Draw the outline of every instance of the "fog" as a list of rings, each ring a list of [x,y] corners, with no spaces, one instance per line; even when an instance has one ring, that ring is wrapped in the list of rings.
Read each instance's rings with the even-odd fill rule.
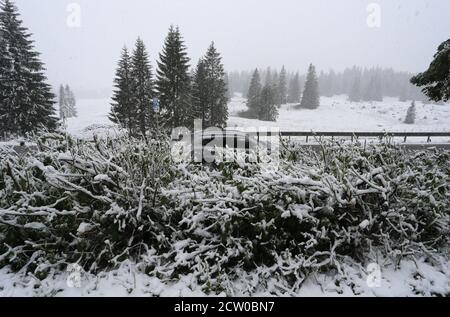
[[[215,41],[228,71],[270,66],[277,67],[284,65],[289,69],[304,72],[311,61],[320,71],[332,68],[339,70],[351,65],[392,67],[398,70],[416,72],[424,70],[428,65],[439,44],[450,37],[450,2],[439,0],[422,1],[418,0],[375,1],[347,0],[343,1],[255,0],[151,0],[71,0],[15,0],[26,27],[29,27],[46,67],[50,83],[55,86],[67,82],[77,90],[99,90],[108,91],[111,87],[117,60],[124,44],[131,48],[138,35],[142,37],[151,56],[153,69],[170,24],[180,25],[193,64],[203,54],[211,41]],[[69,12],[71,2],[80,7],[79,25],[72,19],[77,10]],[[372,1],[379,5],[379,14],[368,6]]]

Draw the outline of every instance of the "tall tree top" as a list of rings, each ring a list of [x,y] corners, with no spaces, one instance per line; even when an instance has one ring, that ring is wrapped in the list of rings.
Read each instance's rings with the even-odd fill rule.
[[[437,53],[434,55],[434,59],[431,63],[428,70],[411,78],[411,83],[424,88],[422,90],[430,99],[437,102],[450,100],[450,38],[448,40],[439,45]]]
[[[187,76],[189,65],[190,60],[187,54],[187,50],[178,26],[175,27],[171,25],[167,36],[165,40],[164,46],[162,51],[159,55],[160,60],[158,63],[158,75],[161,77],[169,75],[180,75]]]

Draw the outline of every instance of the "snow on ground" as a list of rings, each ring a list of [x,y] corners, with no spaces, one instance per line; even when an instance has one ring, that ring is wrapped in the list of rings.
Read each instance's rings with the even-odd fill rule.
[[[429,104],[425,105],[421,102],[416,102],[416,123],[412,125],[403,124],[410,102],[401,102],[396,98],[385,98],[383,102],[368,102],[352,103],[347,100],[347,96],[321,97],[321,105],[317,110],[294,109],[294,105],[283,105],[279,110],[279,117],[277,122],[266,122],[238,117],[238,112],[246,109],[246,99],[236,96],[231,100],[229,106],[230,118],[228,122],[229,127],[278,127],[284,131],[324,131],[374,132],[381,131],[398,132],[441,131],[445,132],[450,131],[450,104],[442,105]]]
[[[262,289],[257,287],[253,293],[249,294],[247,290],[252,289],[248,284],[254,284],[257,277],[249,273],[233,283],[233,296],[260,296],[264,297],[277,295],[300,296],[306,297],[317,296],[353,296],[378,297],[437,296],[450,296],[450,262],[442,260],[440,264],[431,265],[422,259],[414,260],[403,260],[397,270],[392,263],[381,268],[381,274],[367,273],[365,269],[345,265],[341,268],[343,272],[342,277],[337,280],[334,276],[325,274],[318,274],[307,279],[298,293],[279,293],[280,289],[275,287],[276,281],[268,282],[266,287]],[[7,268],[0,269],[0,297],[23,296],[62,296],[66,297],[81,296],[128,296],[135,297],[150,296],[173,297],[193,297],[206,295],[195,282],[195,278],[190,274],[182,277],[176,282],[164,282],[157,278],[149,276],[138,270],[135,264],[125,260],[118,269],[108,272],[104,272],[96,275],[80,273],[79,278],[71,273],[65,272],[49,276],[41,281],[31,274],[25,275],[11,273]],[[217,296],[228,296],[232,294],[222,293]]]
[[[111,100],[107,98],[102,99],[81,99],[77,101],[77,107],[78,117],[68,119],[67,124],[67,130],[72,134],[79,137],[89,137],[93,134],[100,134],[115,133],[116,129],[113,124],[108,118],[111,107]]]
[[[276,127],[284,131],[345,131],[354,132],[361,131],[365,132],[380,131],[396,132],[441,131],[450,131],[450,104],[442,105],[429,104],[425,105],[421,102],[416,102],[416,124],[410,125],[403,123],[410,102],[401,102],[396,98],[387,98],[382,102],[371,102],[350,103],[345,95],[328,98],[322,96],[320,109],[312,110],[303,109],[299,110],[294,109],[294,105],[281,105],[277,122],[268,122],[237,117],[239,112],[246,109],[246,99],[236,94],[229,104],[229,111],[230,117],[228,123],[229,128],[243,128]],[[77,105],[79,117],[68,119],[68,131],[77,136],[83,136],[90,135],[94,132],[99,133],[107,132],[114,129],[108,118],[111,99],[104,99],[80,99]]]

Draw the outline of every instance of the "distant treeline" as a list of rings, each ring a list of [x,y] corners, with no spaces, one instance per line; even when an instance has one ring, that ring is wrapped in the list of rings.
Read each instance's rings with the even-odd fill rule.
[[[347,94],[354,101],[375,101],[387,97],[397,97],[404,101],[410,100],[425,101],[429,99],[422,93],[420,88],[411,84],[410,80],[415,74],[407,72],[396,71],[391,68],[382,68],[378,67],[368,68],[354,66],[350,68],[346,68],[343,72],[337,72],[332,69],[326,72],[322,71],[318,74],[319,92],[321,96],[330,97],[336,95]],[[245,97],[248,91],[252,74],[252,71],[234,71],[227,74],[231,93],[242,93]],[[261,72],[261,76],[264,80],[268,76],[277,77],[278,70],[272,68],[268,68]],[[288,82],[295,78],[296,71],[287,71]],[[305,75],[300,75],[300,82],[302,87],[305,81]]]

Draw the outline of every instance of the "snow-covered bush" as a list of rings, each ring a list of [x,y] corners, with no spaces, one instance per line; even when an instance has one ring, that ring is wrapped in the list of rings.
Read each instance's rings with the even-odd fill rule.
[[[141,270],[165,280],[175,280],[190,273],[205,292],[229,292],[231,283],[244,275],[257,277],[256,281],[248,281],[246,286],[275,282],[281,291],[298,289],[307,276],[316,271],[333,271],[341,273],[341,265],[352,261],[365,265],[376,251],[396,261],[411,255],[425,255],[431,258],[440,247],[448,246],[450,215],[449,179],[450,169],[449,153],[444,151],[406,152],[389,144],[367,145],[322,144],[320,153],[288,145],[284,151],[277,169],[267,169],[261,164],[223,163],[216,165],[172,164],[167,144],[122,138],[86,142],[56,135],[39,143],[40,150],[32,156],[21,158],[6,152],[1,152],[0,171],[0,264],[45,275],[45,268],[77,262],[90,272],[115,266],[126,258],[137,262]]]
[[[436,152],[406,153],[397,148],[387,145],[363,147],[359,146],[344,146],[328,144],[323,146],[322,154],[301,155],[299,160],[282,160],[278,171],[265,171],[255,164],[240,166],[234,163],[221,164],[218,169],[207,169],[197,166],[178,166],[177,180],[162,192],[168,203],[166,207],[172,225],[179,225],[178,230],[174,231],[174,247],[164,263],[173,278],[177,274],[194,273],[202,284],[215,286],[219,292],[224,286],[224,279],[239,278],[239,270],[261,271],[260,281],[267,277],[280,276],[290,288],[298,286],[309,273],[320,270],[340,269],[340,264],[348,257],[360,263],[368,262],[367,255],[377,249],[396,260],[415,254],[432,254],[436,248],[446,243],[449,235],[448,180],[450,166],[448,153]]]
[[[170,179],[170,158],[167,144],[162,142],[146,144],[142,141],[123,137],[112,139],[96,139],[92,142],[77,140],[61,135],[56,134],[43,136],[39,141],[39,152],[21,157],[2,149],[0,159],[0,264],[10,264],[17,269],[35,270],[41,260],[47,262],[47,266],[56,266],[67,263],[77,263],[92,271],[109,265],[140,252],[147,247],[141,243],[154,244],[160,247],[168,244],[161,233],[165,216],[158,211],[156,199],[158,192]]]

